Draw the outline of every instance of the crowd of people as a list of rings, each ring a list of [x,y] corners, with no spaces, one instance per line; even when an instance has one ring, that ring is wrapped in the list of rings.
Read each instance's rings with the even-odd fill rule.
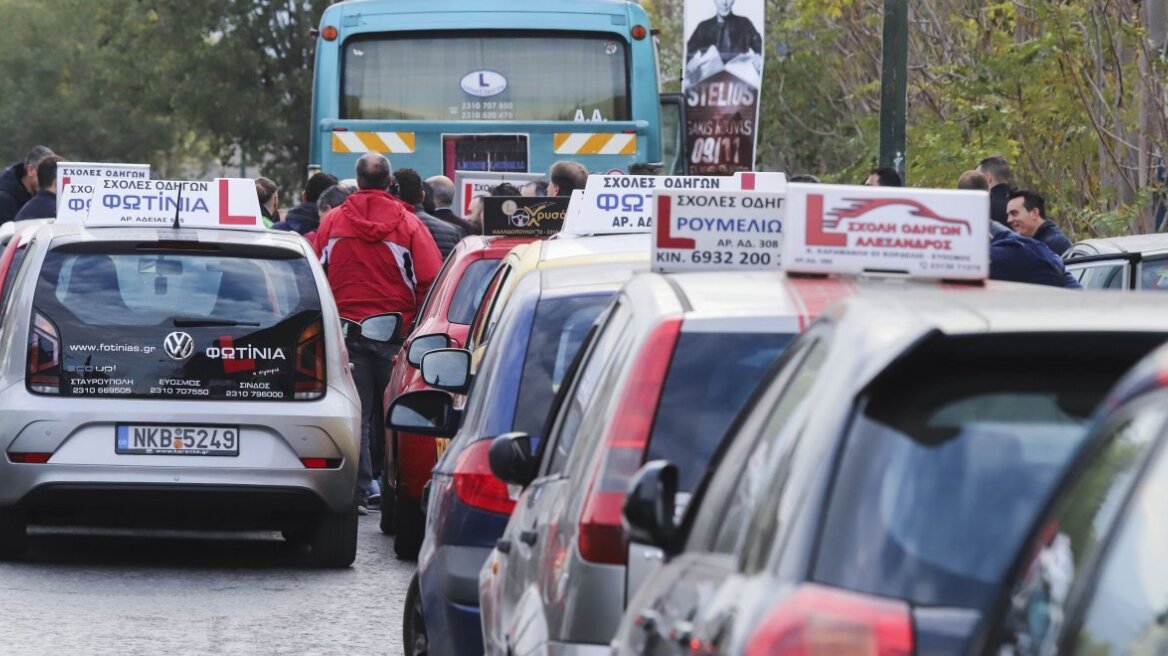
[[[1035,191],[1013,188],[1012,173],[1007,161],[998,155],[981,160],[975,169],[964,172],[957,181],[956,189],[988,191],[990,198],[990,277],[994,279],[1076,289],[1081,289],[1081,285],[1065,268],[1063,258],[1073,245],[1056,223],[1047,217],[1045,199]],[[872,168],[863,184],[867,186],[901,187],[903,183],[899,174],[894,168]]]
[[[358,159],[354,179],[341,181],[329,173],[317,172],[308,179],[297,203],[281,215],[279,186],[263,176],[254,182],[265,225],[271,229],[298,233],[309,241],[324,266],[341,316],[359,321],[376,313],[399,312],[409,327],[447,255],[465,236],[482,233],[482,202],[478,196],[469,202],[469,214],[463,218],[454,210],[455,184],[445,175],[424,179],[410,167],[394,171],[385,155],[369,153]],[[988,157],[960,176],[956,188],[988,191],[990,198],[990,272],[993,279],[1075,288],[1080,284],[1065,270],[1062,258],[1072,243],[1046,214],[1045,198],[1033,191],[1012,188],[1010,167],[1002,157]],[[398,346],[354,337],[347,346],[361,398],[363,421],[357,504],[360,512],[380,502],[379,469],[385,461],[377,413]],[[28,218],[55,217],[57,165],[62,159],[45,146],[36,146],[23,159],[0,172],[0,223]],[[491,196],[567,196],[586,185],[588,170],[578,162],[560,161],[551,166],[546,179],[517,186],[505,182],[489,190]],[[903,186],[900,175],[893,169],[875,168],[863,183],[870,186]],[[659,166],[634,165],[629,174],[660,175]],[[790,182],[820,183],[814,175],[791,175]]]

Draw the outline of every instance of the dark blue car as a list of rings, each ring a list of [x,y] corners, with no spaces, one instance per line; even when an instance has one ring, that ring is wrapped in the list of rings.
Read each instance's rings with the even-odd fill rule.
[[[418,562],[418,571],[407,595],[404,624],[406,654],[478,654],[483,652],[478,595],[478,573],[504,530],[514,504],[506,485],[492,475],[487,457],[493,437],[518,430],[534,436],[533,447],[538,443],[549,407],[586,334],[622,282],[645,263],[609,264],[562,267],[556,276],[536,270],[519,280],[494,330],[462,412],[455,409],[454,398],[444,391],[428,390],[401,396],[390,409],[391,423],[405,417],[442,417],[441,425],[413,426],[423,433],[455,436],[434,470],[428,500],[426,531]]]

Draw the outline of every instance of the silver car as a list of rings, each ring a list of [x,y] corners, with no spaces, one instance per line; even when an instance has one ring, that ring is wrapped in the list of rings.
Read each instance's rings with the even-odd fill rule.
[[[1066,269],[1087,289],[1129,290],[1142,291],[1168,291],[1168,234],[1158,233],[1108,238],[1090,239],[1077,242],[1065,256]]]
[[[280,530],[289,541],[310,544],[314,563],[345,568],[355,559],[357,520],[353,503],[360,420],[359,400],[348,367],[340,320],[323,271],[306,242],[296,234],[201,228],[93,228],[57,222],[22,238],[20,266],[8,272],[12,287],[0,324],[0,446],[0,557],[20,558],[28,524],[112,525]]]

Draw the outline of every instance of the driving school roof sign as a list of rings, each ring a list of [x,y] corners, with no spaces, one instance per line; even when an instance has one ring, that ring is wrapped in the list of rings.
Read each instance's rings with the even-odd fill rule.
[[[592,235],[638,233],[647,233],[652,230],[653,202],[654,192],[660,190],[694,190],[709,191],[738,189],[738,179],[729,177],[643,176],[619,175],[589,175],[579,207],[569,212],[570,220],[564,230],[567,234],[580,235]]]
[[[56,220],[61,221],[71,221],[84,222],[89,210],[89,205],[95,189],[101,186],[101,180],[105,178],[119,178],[139,180],[148,180],[150,176],[150,165],[136,164],[74,162],[59,162],[57,169],[57,207]]]
[[[780,267],[786,203],[782,194],[766,192],[728,191],[669,191],[657,190],[653,204],[655,211],[652,268],[657,271],[774,269]]]
[[[937,279],[980,280],[988,277],[989,230],[989,197],[987,192],[804,184],[789,184],[788,189],[788,216],[783,252],[784,267],[790,272],[856,274],[867,272],[890,272]]]
[[[177,218],[180,227],[263,230],[257,194],[252,180],[220,178],[210,182],[174,181],[102,178],[90,198],[90,209],[84,223],[88,226],[137,226],[169,227],[174,225]]]

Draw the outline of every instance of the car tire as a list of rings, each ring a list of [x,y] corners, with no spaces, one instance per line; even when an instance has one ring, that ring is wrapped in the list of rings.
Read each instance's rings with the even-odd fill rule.
[[[400,494],[395,490],[393,509],[395,516],[396,529],[394,547],[397,558],[401,560],[416,560],[422,543],[425,524],[419,501]]]
[[[382,487],[382,499],[379,525],[381,532],[385,535],[394,535],[396,531],[396,501],[393,503],[388,503],[388,499],[392,498],[396,499],[396,495],[394,491],[397,487],[390,487],[387,482]]]
[[[312,560],[315,565],[326,568],[347,568],[355,561],[358,531],[358,515],[354,509],[339,513],[328,513],[319,517],[312,532],[311,543]]]
[[[407,592],[403,617],[403,640],[404,652],[406,656],[428,656],[429,644],[425,623],[418,576],[416,572],[411,580]]]
[[[27,520],[21,512],[13,508],[0,508],[0,561],[9,561],[18,560],[24,557],[27,540]]]

